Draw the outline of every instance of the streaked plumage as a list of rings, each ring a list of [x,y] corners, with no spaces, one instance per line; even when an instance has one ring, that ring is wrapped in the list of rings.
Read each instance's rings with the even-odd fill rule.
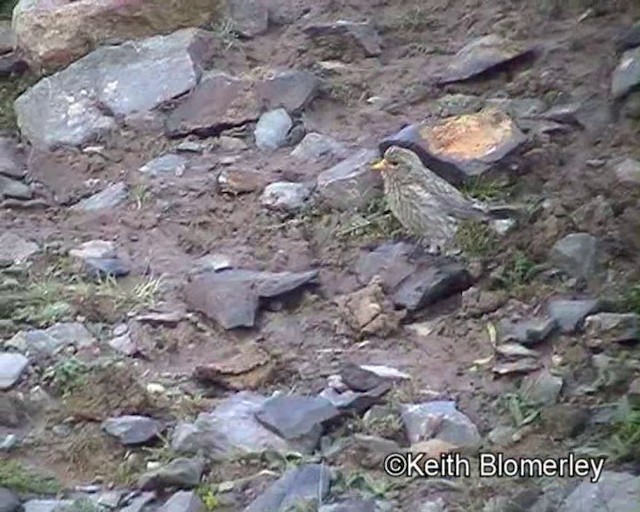
[[[424,166],[417,155],[410,150],[393,145],[384,153],[384,159],[372,168],[381,172],[383,178],[385,195],[391,211],[405,229],[415,235],[423,242],[432,248],[443,249],[451,244],[455,236],[459,222],[466,220],[486,221],[490,219],[482,210],[480,205],[466,198],[458,189]]]

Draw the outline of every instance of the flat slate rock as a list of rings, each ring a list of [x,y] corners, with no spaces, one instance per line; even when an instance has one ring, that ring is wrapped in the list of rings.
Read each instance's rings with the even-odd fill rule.
[[[444,84],[463,81],[473,78],[518,60],[522,60],[533,56],[533,49],[505,39],[495,34],[491,34],[473,40],[465,46],[454,56],[438,82]]]
[[[0,174],[14,178],[23,178],[26,173],[26,158],[23,152],[19,149],[15,140],[9,137],[0,137]]]
[[[92,212],[114,208],[125,202],[128,198],[128,189],[126,184],[122,182],[118,182],[105,188],[105,189],[85,199],[72,206],[71,209],[75,211]]]
[[[6,390],[14,386],[19,380],[29,363],[29,360],[23,354],[5,352],[0,354],[0,390]]]
[[[164,505],[157,509],[157,512],[204,512],[207,510],[204,504],[198,495],[193,491],[178,491],[169,498]]]
[[[157,469],[145,473],[138,479],[138,488],[144,491],[153,490],[162,490],[166,488],[196,488],[200,483],[205,467],[205,461],[201,458],[178,458]]]
[[[557,299],[550,302],[548,306],[549,316],[555,320],[561,332],[565,334],[571,334],[576,332],[582,327],[587,316],[598,312],[600,305],[599,301],[595,299],[573,300],[569,300]]]
[[[611,87],[611,93],[614,99],[620,99],[625,97],[640,86],[640,48],[636,48],[631,50],[626,51],[622,56],[619,64],[613,72]]]
[[[549,261],[571,276],[576,278],[588,280],[594,276],[598,270],[599,266],[599,251],[600,247],[599,240],[588,233],[573,233],[566,236],[554,244],[550,252]]]
[[[348,155],[348,149],[346,145],[337,141],[330,137],[316,132],[312,132],[307,134],[291,153],[291,156],[299,160],[314,162],[326,157],[334,156],[340,158],[346,158]]]
[[[537,317],[518,321],[503,320],[500,325],[501,337],[502,341],[509,342],[516,342],[528,346],[537,344],[547,339],[557,327],[556,322],[553,318],[547,317]]]
[[[263,34],[268,31],[269,23],[269,14],[268,3],[263,0],[229,0],[228,5],[229,17],[233,24],[234,29],[243,37],[250,38]]]
[[[21,512],[23,509],[21,501],[18,495],[17,495],[9,489],[0,486],[0,512]]]
[[[36,243],[26,240],[15,233],[6,230],[0,237],[0,263],[10,265],[23,263],[39,251],[39,247]]]
[[[347,47],[354,45],[359,47],[363,50],[365,57],[375,57],[380,55],[382,51],[382,40],[375,27],[369,21],[357,22],[345,20],[339,20],[333,23],[324,23],[307,25],[302,31],[311,38],[324,38],[331,37],[343,39]]]
[[[189,160],[186,156],[169,153],[156,158],[148,162],[139,169],[141,173],[153,176],[159,176],[168,175],[181,176],[186,170]]]
[[[23,353],[36,355],[37,356],[47,357],[52,355],[61,349],[68,346],[73,346],[77,348],[86,348],[91,346],[95,341],[94,336],[81,323],[65,323],[56,324],[46,329],[40,330],[28,330],[19,332],[12,337],[6,344]]]
[[[163,428],[160,422],[151,418],[143,416],[129,416],[110,418],[104,421],[101,426],[104,431],[110,435],[118,439],[123,445],[128,446],[141,445],[153,440],[162,432]]]
[[[295,113],[307,107],[318,94],[321,83],[320,79],[310,72],[302,70],[288,70],[274,73],[273,76],[268,77],[256,83],[255,90],[257,98],[261,106],[267,110],[271,110],[282,108],[291,114]]]
[[[328,496],[332,479],[331,469],[321,464],[310,464],[289,470],[246,508],[244,512],[285,512],[310,502],[317,505],[318,500],[323,500]]]
[[[599,512],[604,511],[627,512],[637,512],[640,501],[640,477],[625,473],[605,471],[597,483],[593,483],[589,480],[584,481],[569,495],[564,503],[560,508],[558,512]]]
[[[224,72],[216,70],[208,73],[182,103],[166,119],[166,134],[172,137],[184,136],[192,133],[202,136],[210,136],[217,135],[228,128],[256,120],[260,114],[259,104],[254,98],[252,81],[235,77]]]
[[[240,269],[230,269],[217,272],[206,272],[194,277],[185,287],[185,298],[190,308],[201,313],[220,324],[225,329],[254,326],[260,298],[271,298],[291,292],[307,284],[317,277],[318,271],[274,273]]]
[[[321,397],[286,395],[282,395],[267,400],[256,413],[256,419],[263,425],[306,453],[311,453],[316,448],[324,429],[324,424],[339,417],[341,413],[331,402]]]
[[[265,427],[255,418],[255,414],[268,399],[264,396],[246,391],[242,391],[231,396],[223,401],[210,413],[200,413],[194,423],[181,423],[177,426],[172,435],[171,445],[173,450],[181,454],[195,454],[201,451],[203,456],[216,460],[224,460],[245,453],[252,454],[270,451],[284,453],[289,450],[287,442],[275,433]]]
[[[0,198],[4,197],[25,200],[31,199],[33,196],[33,192],[29,186],[21,181],[0,174]]]
[[[80,146],[97,136],[108,134],[119,125],[113,116],[125,117],[131,114],[149,111],[170,100],[187,92],[196,86],[200,78],[202,66],[210,56],[215,39],[214,34],[196,29],[184,29],[168,35],[161,35],[137,41],[130,41],[118,46],[107,46],[101,47],[72,64],[65,69],[43,79],[16,100],[15,107],[18,124],[23,135],[35,146],[51,149],[62,146]]]
[[[468,289],[471,285],[471,277],[469,273],[461,264],[446,260],[436,260],[426,257],[416,261],[409,261],[409,257],[414,247],[405,243],[383,244],[373,251],[363,251],[356,264],[356,271],[359,283],[366,285],[376,275],[380,276],[384,290],[388,293],[394,304],[413,312]]]
[[[416,153],[426,167],[447,181],[455,185],[460,185],[472,178],[484,175],[490,171],[507,166],[504,162],[520,148],[527,139],[510,116],[495,107],[488,107],[476,113],[464,114],[433,122],[410,125],[391,136],[384,139],[379,145],[379,150],[382,155],[390,146],[400,146],[411,150]]]

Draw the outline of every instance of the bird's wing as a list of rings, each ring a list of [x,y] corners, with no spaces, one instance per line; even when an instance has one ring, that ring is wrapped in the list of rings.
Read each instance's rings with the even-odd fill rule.
[[[486,217],[483,211],[477,207],[470,201],[455,187],[431,171],[425,168],[424,179],[424,186],[428,193],[436,199],[440,207],[453,217],[482,220]]]

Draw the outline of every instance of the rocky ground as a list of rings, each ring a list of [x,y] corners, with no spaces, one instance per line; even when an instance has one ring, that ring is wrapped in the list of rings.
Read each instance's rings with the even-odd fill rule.
[[[144,14],[127,18],[132,2],[70,3],[74,10],[36,16],[25,1],[11,28],[1,27],[0,264],[0,512],[65,510],[262,511],[596,511],[637,512],[640,501],[640,259],[640,164],[637,144],[640,125],[640,28],[632,26],[637,7],[623,2],[350,0],[234,0],[197,28],[179,29],[205,18],[197,14],[151,33]],[[518,205],[496,232],[470,222],[459,227],[457,256],[435,257],[420,253],[387,208],[379,177],[368,167],[390,143],[411,147],[429,167],[478,201]],[[430,454],[500,452],[510,456],[562,457],[570,453],[607,458],[604,475],[596,485],[579,478],[448,478],[389,478],[382,469],[386,454],[410,451]],[[59,40],[53,28],[64,19],[71,36]],[[131,21],[110,34],[103,20]]]

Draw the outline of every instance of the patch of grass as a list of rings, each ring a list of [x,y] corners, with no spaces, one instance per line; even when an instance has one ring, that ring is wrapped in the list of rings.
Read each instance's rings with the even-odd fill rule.
[[[7,488],[21,494],[54,495],[61,491],[61,486],[59,482],[53,478],[42,476],[26,468],[19,461],[2,459],[4,460],[0,465],[0,487]]]
[[[136,210],[141,210],[144,205],[150,197],[150,189],[147,185],[143,184],[138,184],[131,189],[130,194],[130,198],[136,205]]]
[[[239,41],[239,34],[236,26],[233,20],[229,18],[224,18],[212,26],[211,29],[215,36],[222,42],[225,47],[225,51],[230,49]]]
[[[401,10],[403,11],[395,15],[386,22],[387,28],[401,32],[411,32],[409,33],[420,32],[429,29],[434,25],[435,21],[429,14],[429,7],[422,5],[417,5],[410,8]]]
[[[622,295],[619,301],[618,307],[621,311],[640,314],[640,284],[634,284],[627,289]]]
[[[356,212],[336,229],[336,234],[338,238],[358,238],[381,239],[393,239],[406,233],[389,208],[385,198],[382,196],[370,202],[366,207],[361,210]]]
[[[506,264],[502,273],[497,279],[500,287],[509,290],[517,290],[529,284],[535,277],[540,269],[523,251],[517,251],[511,258],[509,262]]]
[[[633,460],[640,460],[640,409],[631,406],[626,399],[621,401],[618,411],[617,417],[613,425],[613,433],[610,439],[606,445],[606,451],[609,457],[615,461],[620,462],[625,462]]]
[[[398,478],[393,478],[384,477],[376,478],[369,473],[362,471],[355,471],[349,474],[339,474],[332,488],[337,489],[341,492],[356,491],[367,497],[377,499],[388,499],[396,497],[401,490],[406,487],[408,482]]]
[[[460,223],[456,232],[456,243],[465,254],[472,257],[488,257],[496,251],[498,244],[496,233],[485,223],[470,220]]]
[[[520,428],[530,424],[534,422],[538,419],[540,412],[539,408],[527,402],[521,394],[517,393],[508,393],[502,397],[503,406],[509,414],[515,427]]]
[[[74,357],[58,362],[45,373],[44,378],[50,380],[58,393],[63,397],[67,396],[85,383],[85,376],[90,370],[86,364]]]
[[[461,190],[468,197],[482,201],[494,201],[503,198],[508,195],[510,191],[510,187],[502,181],[480,177],[477,177],[464,184]]]
[[[220,501],[217,495],[217,489],[213,486],[207,484],[203,484],[196,489],[196,494],[199,496],[208,512],[213,512],[218,509],[220,505]]]

